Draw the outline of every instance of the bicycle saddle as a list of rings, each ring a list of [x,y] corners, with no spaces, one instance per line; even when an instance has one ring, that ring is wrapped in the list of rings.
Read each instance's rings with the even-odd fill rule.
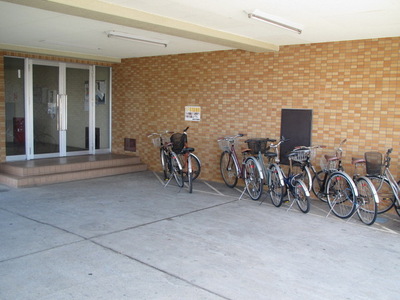
[[[193,148],[189,147],[187,148],[183,148],[181,152],[183,154],[190,153],[188,152],[193,152],[196,150]]]

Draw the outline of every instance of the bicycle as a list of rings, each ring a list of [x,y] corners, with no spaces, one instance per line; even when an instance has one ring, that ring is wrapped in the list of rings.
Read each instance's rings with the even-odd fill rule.
[[[272,202],[275,206],[279,207],[281,205],[285,190],[284,175],[279,165],[279,160],[278,155],[276,150],[273,152],[267,151],[271,148],[276,149],[284,141],[282,139],[277,145],[271,144],[277,141],[276,140],[267,138],[263,138],[259,139],[249,139],[245,141],[247,143],[250,150],[250,154],[254,157],[261,167],[261,171],[263,180],[259,190],[260,196],[263,190],[263,185],[267,185],[269,194]],[[265,156],[267,158],[267,162],[263,161]],[[270,145],[266,144],[270,143]]]
[[[311,204],[310,203],[310,194],[307,186],[301,178],[303,175],[303,173],[294,173],[292,167],[293,169],[293,160],[299,160],[302,153],[297,151],[293,151],[288,154],[289,164],[289,168],[286,176],[283,172],[283,176],[284,175],[283,179],[286,186],[286,194],[288,195],[288,199],[289,203],[291,200],[290,193],[293,197],[293,200],[291,204],[288,209],[289,210],[293,205],[295,201],[300,209],[303,213],[308,213],[310,209]],[[277,151],[277,155],[279,155],[279,150],[276,146]],[[280,206],[283,202],[283,198],[279,205]]]
[[[318,196],[320,200],[328,202],[330,210],[327,216],[332,212],[339,218],[349,218],[354,212],[356,208],[356,203],[358,195],[358,190],[352,178],[346,173],[344,171],[341,160],[343,152],[341,146],[345,143],[347,139],[344,139],[336,150],[334,155],[324,155],[321,161],[322,170],[315,175],[313,179],[313,187],[316,183],[319,189]]]
[[[176,182],[179,187],[184,187],[183,175],[181,171],[182,167],[177,154],[172,151],[172,142],[166,142],[167,138],[165,135],[174,133],[170,131],[164,131],[157,133],[152,133],[147,136],[152,139],[153,145],[159,149],[160,155],[160,162],[163,170],[164,178],[163,179],[168,182],[164,185],[166,186],[174,176]]]
[[[256,200],[260,198],[262,191],[262,187],[263,175],[261,171],[261,167],[254,157],[250,156],[250,149],[246,149],[242,151],[243,158],[240,164],[236,151],[236,146],[237,140],[246,135],[242,134],[238,134],[234,136],[228,136],[217,139],[219,146],[222,151],[220,158],[220,169],[223,180],[228,187],[233,188],[237,185],[238,178],[243,178],[245,182],[245,187],[251,199]]]
[[[200,175],[201,169],[201,163],[198,157],[192,153],[196,150],[192,147],[188,147],[187,136],[187,130],[190,128],[188,127],[183,130],[183,133],[176,133],[172,134],[170,138],[172,145],[172,153],[177,155],[178,160],[179,164],[178,165],[180,173],[182,177],[182,182],[188,182],[189,193],[192,193],[193,189],[193,181]],[[183,187],[183,185],[179,187]]]
[[[396,211],[400,217],[400,202],[399,195],[400,189],[398,184],[395,180],[390,170],[390,165],[391,159],[390,155],[393,150],[393,147],[387,150],[384,158],[382,160],[382,154],[379,152],[367,152],[364,154],[366,165],[367,177],[371,180],[377,191],[379,198],[378,210],[378,214],[386,212],[394,206]]]
[[[312,163],[312,161],[316,154],[316,150],[319,148],[324,148],[327,146],[319,145],[314,146],[297,146],[293,151],[297,153],[297,155],[293,156],[293,172],[302,174],[301,178],[308,188],[311,193],[311,189],[317,198],[318,196],[320,184],[317,181],[315,186],[313,180],[314,176],[316,181],[320,177],[316,177],[319,172],[316,171],[316,169]]]
[[[358,216],[361,221],[367,225],[372,225],[375,221],[377,217],[377,213],[379,200],[378,194],[372,182],[365,176],[361,176],[357,171],[359,164],[365,164],[365,159],[361,159],[352,157],[352,163],[354,166],[353,181],[355,182],[358,192],[358,196],[355,203],[355,210],[353,216],[356,211]]]

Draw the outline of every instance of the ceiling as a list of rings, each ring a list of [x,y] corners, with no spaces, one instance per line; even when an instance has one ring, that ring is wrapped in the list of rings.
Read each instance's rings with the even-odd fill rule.
[[[204,0],[198,1],[188,0],[17,0],[0,0],[0,49],[12,50],[119,62],[121,58],[152,56],[235,49],[258,52],[277,51],[281,45],[302,44],[400,36],[400,0]],[[248,14],[256,9],[301,25],[304,30],[299,34],[249,18]],[[124,40],[109,38],[106,33],[111,30],[128,33],[148,38],[159,39],[168,41],[168,46],[164,47]]]

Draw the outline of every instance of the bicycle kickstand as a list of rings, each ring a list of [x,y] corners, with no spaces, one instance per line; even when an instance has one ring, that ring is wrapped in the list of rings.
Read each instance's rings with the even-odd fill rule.
[[[290,192],[289,190],[287,194],[288,196],[288,201],[291,202],[291,203],[287,210],[288,211],[291,209],[294,204],[294,203],[296,200],[294,197],[292,202],[290,198]]]

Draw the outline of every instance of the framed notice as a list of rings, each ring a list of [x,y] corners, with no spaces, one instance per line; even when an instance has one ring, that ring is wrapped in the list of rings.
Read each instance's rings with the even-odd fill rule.
[[[185,109],[185,121],[200,121],[201,117],[201,107],[199,106],[186,106]]]

